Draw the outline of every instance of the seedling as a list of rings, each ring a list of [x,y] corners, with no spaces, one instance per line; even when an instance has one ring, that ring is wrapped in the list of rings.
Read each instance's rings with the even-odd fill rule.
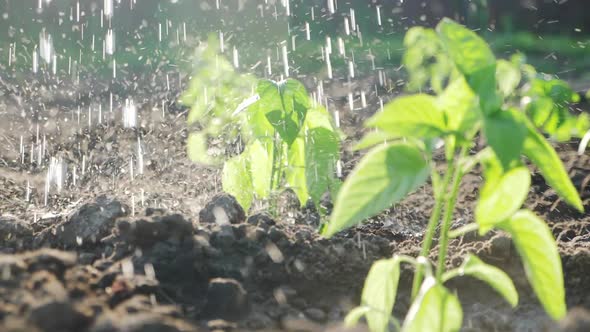
[[[366,122],[366,126],[375,130],[365,136],[356,148],[371,148],[348,177],[338,194],[330,221],[322,232],[328,237],[388,208],[431,178],[435,203],[424,237],[419,258],[397,255],[374,263],[367,276],[361,298],[361,305],[349,313],[345,321],[352,325],[363,315],[374,332],[388,331],[391,325],[402,331],[458,331],[462,324],[462,308],[456,295],[444,286],[446,282],[457,276],[470,276],[484,281],[499,293],[513,308],[518,302],[518,293],[509,276],[498,268],[487,264],[472,254],[467,255],[460,267],[447,270],[446,264],[449,240],[474,231],[482,235],[494,229],[501,230],[511,235],[514,245],[522,260],[528,280],[549,316],[557,320],[566,314],[563,272],[556,243],[548,226],[532,212],[522,208],[531,183],[530,172],[523,159],[527,159],[537,167],[547,182],[564,201],[583,212],[583,205],[557,154],[537,128],[557,137],[563,132],[570,136],[575,127],[553,120],[553,112],[570,115],[564,105],[555,105],[556,91],[565,101],[573,98],[564,82],[538,79],[530,72],[529,84],[521,85],[521,70],[512,63],[496,59],[487,44],[473,32],[449,19],[443,19],[434,30],[421,28],[407,32],[406,43],[414,45],[417,40],[427,39],[430,54],[438,58],[422,76],[411,80],[413,89],[429,83],[436,95],[416,94],[397,98]],[[462,177],[477,165],[482,167],[485,181],[479,192],[474,222],[451,230],[454,209]],[[415,271],[412,290],[412,304],[402,324],[391,317],[397,291],[401,263],[414,265]],[[439,140],[445,144],[447,169],[442,175],[436,170],[433,152]],[[431,263],[428,258],[438,224],[440,228],[436,263]],[[477,134],[486,139],[487,146],[476,153],[469,154]],[[407,50],[415,56],[422,55],[410,46]],[[550,111],[539,111],[540,103]],[[514,92],[520,85],[521,93]]]
[[[324,192],[337,190],[339,181],[335,175],[335,164],[339,159],[339,145],[340,137],[332,123],[330,115],[324,107],[312,106],[305,88],[298,80],[288,79],[280,82],[261,80],[258,84],[256,101],[243,112],[234,112],[234,116],[245,112],[245,128],[249,130],[250,140],[241,154],[227,161],[224,166],[222,182],[225,191],[234,195],[245,209],[249,208],[254,198],[267,199],[282,189],[289,188],[295,192],[301,204],[305,204],[311,198],[317,207]]]
[[[235,72],[230,63],[216,51],[217,40],[211,36],[207,45],[197,50],[195,75],[182,98],[183,103],[192,107],[187,118],[190,130],[187,145],[187,151],[191,160],[206,165],[224,163],[222,174],[223,190],[233,195],[247,211],[255,198],[264,200],[275,197],[277,192],[289,188],[295,192],[301,204],[305,204],[311,198],[318,208],[320,199],[325,192],[335,193],[339,186],[339,181],[336,177],[335,164],[339,159],[341,135],[336,129],[327,110],[320,106],[313,106],[303,85],[295,79],[289,79],[279,82],[268,80],[257,81],[251,76]],[[243,96],[251,93],[254,85],[257,93],[244,101]]]

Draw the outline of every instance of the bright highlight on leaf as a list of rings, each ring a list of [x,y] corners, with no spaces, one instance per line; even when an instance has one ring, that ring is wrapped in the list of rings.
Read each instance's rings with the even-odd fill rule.
[[[484,114],[491,114],[499,111],[500,104],[498,96],[496,94],[496,83],[495,79],[496,67],[496,60],[494,55],[485,41],[474,33],[463,26],[449,19],[444,19],[438,24],[436,29],[448,54],[455,65],[464,76],[468,84],[479,97],[481,108]]]
[[[371,268],[366,279],[361,298],[362,307],[370,308],[364,313],[371,331],[382,332],[389,331],[388,327],[395,301],[400,274],[400,264],[399,259],[395,258],[380,260],[374,263]]]
[[[483,262],[477,256],[469,254],[466,258],[463,263],[458,269],[458,274],[461,276],[470,276],[485,282],[500,294],[509,302],[512,307],[515,307],[518,303],[518,294],[512,281],[508,275],[498,268]],[[447,281],[447,278],[443,277],[443,280]]]
[[[530,211],[523,210],[518,212],[508,220],[500,224],[499,227],[507,232],[511,235],[516,248],[522,260],[527,277],[540,301],[549,315],[556,320],[562,319],[566,313],[566,307],[563,275],[561,261],[556,243],[550,230],[544,222]]]
[[[336,201],[334,210],[330,221],[324,230],[323,235],[330,237],[337,232],[354,225],[376,214],[400,200],[425,182],[429,173],[429,165],[421,151],[412,144],[397,142],[375,148],[364,156],[342,187]]]
[[[435,98],[431,96],[420,94],[398,98],[385,106],[383,112],[379,112],[367,121],[366,125],[369,127],[374,127],[394,137],[436,138],[442,136],[445,132],[446,125],[443,112],[437,106]]]
[[[463,314],[459,300],[443,286],[437,283],[432,276],[424,281],[420,293],[410,308],[406,317],[402,328],[402,332],[412,332],[416,331],[433,332],[458,332],[462,326]]]
[[[527,122],[527,136],[524,142],[523,153],[529,159],[536,165],[547,182],[567,203],[578,210],[583,213],[584,209],[579,195],[556,152],[544,138],[544,137],[537,132],[530,122]]]
[[[497,224],[512,216],[516,211],[520,209],[528,194],[530,185],[530,175],[529,170],[525,167],[517,167],[503,174],[498,178],[486,179],[486,186],[481,190],[479,200],[475,212],[475,217],[478,224],[480,234],[485,234]]]
[[[246,212],[250,207],[253,200],[253,195],[254,189],[252,185],[252,181],[249,164],[247,159],[241,156],[237,156],[225,162],[222,173],[222,185],[224,191],[234,196]]]

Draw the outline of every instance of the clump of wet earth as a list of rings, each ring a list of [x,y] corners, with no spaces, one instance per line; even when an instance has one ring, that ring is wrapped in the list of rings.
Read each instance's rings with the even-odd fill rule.
[[[399,253],[416,256],[433,201],[429,184],[423,186],[401,203],[366,223],[327,240],[318,235],[319,217],[312,207],[298,208],[292,193],[283,193],[276,216],[262,203],[244,212],[233,197],[222,193],[218,168],[191,164],[185,153],[186,132],[183,114],[162,114],[144,106],[139,129],[122,128],[114,118],[89,128],[68,128],[64,125],[47,141],[46,156],[39,164],[25,151],[25,161],[8,153],[17,151],[20,132],[14,128],[35,128],[35,124],[15,117],[0,137],[0,308],[0,331],[98,331],[367,331],[364,324],[347,330],[341,324],[343,318],[358,302],[364,278],[373,261]],[[473,253],[508,272],[519,290],[520,304],[514,310],[486,285],[470,278],[457,279],[447,285],[457,293],[464,307],[464,331],[589,331],[590,285],[590,213],[580,214],[561,202],[539,175],[535,175],[527,205],[549,223],[558,242],[563,263],[570,314],[563,322],[551,322],[536,300],[508,235],[499,232],[482,237],[471,235],[452,241],[448,264],[457,266],[466,253]],[[577,156],[574,144],[561,144],[557,149],[582,197],[586,211],[590,210],[590,155]],[[472,212],[481,178],[477,170],[466,178],[458,202],[455,227],[473,221]],[[48,158],[59,155],[76,174],[76,183],[70,170],[60,192],[51,186],[46,199],[44,189]],[[408,308],[412,271],[403,270],[394,315],[403,317]],[[358,160],[360,154],[344,151],[345,175]],[[359,123],[343,123],[351,139],[359,136]],[[138,145],[144,167],[138,172]]]

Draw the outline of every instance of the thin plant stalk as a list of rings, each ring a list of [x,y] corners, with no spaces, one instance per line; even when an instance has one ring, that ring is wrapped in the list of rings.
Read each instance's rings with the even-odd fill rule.
[[[452,218],[454,211],[461,181],[464,175],[461,167],[455,167],[451,189],[445,205],[445,214],[442,222],[440,234],[439,249],[438,261],[436,273],[436,278],[438,282],[441,282],[445,266],[445,264],[448,248],[449,234]],[[467,148],[462,148],[460,154],[459,161],[461,161],[465,156],[467,152]]]
[[[446,190],[450,182],[453,171],[455,167],[453,161],[449,160],[449,168],[438,186],[437,187],[433,181],[433,189],[435,197],[435,204],[430,218],[428,223],[421,250],[420,256],[427,257],[432,245],[434,234],[442,212],[443,202]],[[417,296],[423,277],[423,266],[417,266],[413,281],[412,290],[412,300]],[[434,167],[433,168],[433,172],[435,172]]]

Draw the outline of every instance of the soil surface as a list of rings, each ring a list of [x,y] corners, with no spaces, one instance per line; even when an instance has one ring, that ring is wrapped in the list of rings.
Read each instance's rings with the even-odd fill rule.
[[[431,189],[428,184],[370,222],[327,239],[318,236],[318,215],[310,208],[297,208],[292,194],[283,194],[278,217],[270,217],[261,203],[245,213],[232,198],[221,192],[219,169],[192,164],[185,154],[186,129],[184,108],[169,102],[177,97],[161,91],[133,91],[139,110],[139,128],[123,128],[121,118],[122,99],[116,100],[114,112],[104,109],[99,123],[98,112],[83,111],[79,121],[75,102],[66,103],[58,98],[43,102],[44,109],[22,104],[22,100],[33,100],[41,91],[33,86],[24,92],[35,96],[2,97],[0,140],[0,331],[255,331],[346,331],[340,324],[346,312],[358,303],[362,284],[372,261],[399,253],[417,255],[425,225],[433,205]],[[483,237],[469,235],[453,241],[448,265],[458,265],[468,251],[507,271],[519,289],[520,305],[514,310],[483,283],[468,278],[458,279],[449,284],[463,302],[465,331],[590,331],[586,308],[590,308],[590,213],[581,214],[566,206],[535,172],[527,206],[548,221],[559,244],[565,275],[568,307],[572,309],[567,319],[559,324],[550,321],[534,297],[508,235],[499,232]],[[590,211],[590,154],[577,156],[575,142],[556,147],[583,199],[586,211]],[[477,169],[465,178],[455,214],[455,227],[470,222],[481,179]],[[372,112],[368,109],[341,112],[349,143],[362,135],[359,122]],[[411,271],[403,271],[395,313],[402,318],[408,308]],[[46,188],[51,157],[59,157],[67,169],[61,190],[51,180]],[[361,155],[350,152],[348,143],[344,154],[345,174],[355,165]],[[349,331],[366,331],[362,324]]]

